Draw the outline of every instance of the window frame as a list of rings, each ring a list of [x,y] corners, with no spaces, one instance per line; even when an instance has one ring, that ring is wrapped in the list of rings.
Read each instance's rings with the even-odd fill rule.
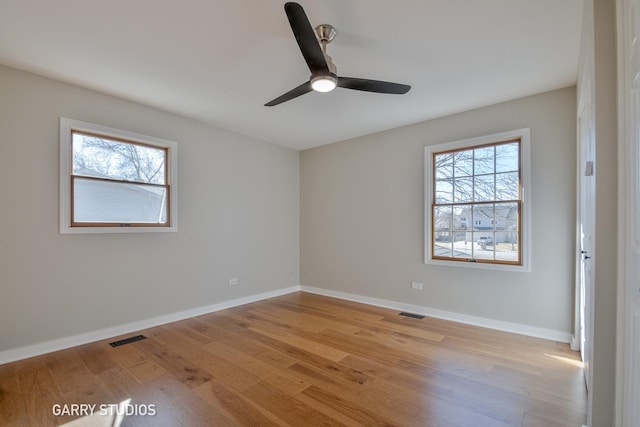
[[[60,117],[60,216],[60,234],[118,233],[165,232],[177,232],[177,183],[177,166],[178,146],[176,142],[114,128],[62,117]],[[137,223],[73,223],[73,178],[82,176],[73,174],[73,133],[95,136],[115,141],[165,150],[166,155],[165,164],[165,182],[164,186],[167,190],[167,224]]]
[[[470,268],[527,272],[531,272],[531,234],[530,230],[531,218],[531,181],[530,158],[530,128],[525,128],[462,140],[444,143],[425,147],[424,204],[424,264]],[[519,217],[520,235],[519,243],[520,255],[520,264],[506,263],[499,261],[482,259],[470,260],[439,257],[434,258],[433,247],[433,235],[434,231],[433,212],[435,185],[434,155],[454,151],[484,147],[516,140],[520,140],[520,157],[519,161],[520,183],[520,213]]]

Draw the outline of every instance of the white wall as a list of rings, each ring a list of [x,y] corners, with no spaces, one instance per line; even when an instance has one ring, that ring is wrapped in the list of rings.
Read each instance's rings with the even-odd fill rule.
[[[567,88],[339,143],[301,151],[301,284],[363,296],[407,303],[434,309],[561,332],[567,335],[572,331],[575,245],[576,88]],[[424,146],[491,134],[526,127],[531,128],[532,204],[532,273],[523,273],[428,265],[423,264]],[[423,292],[410,289],[410,281],[423,282]]]
[[[0,352],[239,298],[299,285],[299,153],[295,151],[212,127],[148,107],[5,67],[0,67]],[[179,142],[179,231],[175,233],[153,233],[82,235],[60,235],[58,224],[59,116],[86,121]],[[231,288],[227,282],[232,275],[238,277],[239,285]]]

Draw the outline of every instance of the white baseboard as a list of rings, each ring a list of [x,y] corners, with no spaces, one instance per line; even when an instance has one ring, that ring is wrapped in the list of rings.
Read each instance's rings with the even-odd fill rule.
[[[300,290],[304,292],[312,293],[381,307],[448,320],[471,325],[524,335],[539,338],[566,343],[570,343],[572,337],[570,333],[549,329],[542,328],[521,324],[474,316],[415,305],[357,295],[336,291],[318,288],[302,285]]]
[[[382,307],[483,327],[561,342],[570,343],[572,338],[570,333],[514,323],[473,316],[426,307],[318,288],[302,285],[271,291],[161,316],[67,337],[10,350],[0,351],[0,365],[3,364],[65,349],[138,331],[165,324],[210,313],[299,291],[321,295]]]
[[[0,365],[3,364],[65,349],[138,331],[165,324],[214,312],[250,303],[299,291],[299,286],[292,287],[271,291],[205,306],[134,322],[49,341],[15,349],[0,351]]]

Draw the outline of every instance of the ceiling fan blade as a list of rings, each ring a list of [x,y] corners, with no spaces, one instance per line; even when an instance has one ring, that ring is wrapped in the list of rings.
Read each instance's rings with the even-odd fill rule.
[[[298,4],[294,2],[287,2],[284,7],[287,16],[291,27],[303,56],[312,74],[313,75],[329,73],[329,68],[315,33],[302,7]]]
[[[382,81],[348,77],[339,77],[337,84],[338,87],[362,91],[390,94],[406,94],[412,86],[403,84]]]
[[[308,81],[304,83],[284,94],[265,104],[265,106],[274,106],[290,100],[307,93],[312,91],[311,85]]]

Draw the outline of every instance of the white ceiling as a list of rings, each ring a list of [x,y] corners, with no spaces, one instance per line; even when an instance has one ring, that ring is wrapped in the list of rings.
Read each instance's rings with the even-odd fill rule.
[[[277,144],[301,150],[575,84],[576,78],[583,0],[300,0],[312,25],[327,23],[337,28],[337,38],[327,47],[340,75],[391,81],[412,85],[407,95],[383,95],[339,89],[327,94],[311,93],[275,107],[263,107],[265,103],[309,79],[309,72],[290,29],[283,7],[284,0],[0,0],[0,63],[140,102]]]

